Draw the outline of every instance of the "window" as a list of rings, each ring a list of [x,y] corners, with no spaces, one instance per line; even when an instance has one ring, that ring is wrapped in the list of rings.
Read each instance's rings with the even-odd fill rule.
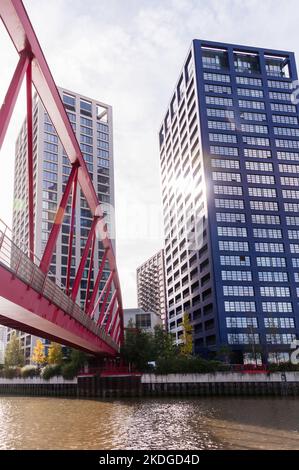
[[[257,125],[247,124],[243,124],[242,122],[241,126],[241,130],[242,132],[251,133],[268,134],[268,127],[266,126]]]
[[[238,148],[232,147],[213,146],[210,146],[210,150],[211,154],[229,156],[238,156]]]
[[[225,241],[221,240],[217,243],[219,243],[219,247],[220,251],[245,251],[245,252],[249,251],[248,243],[247,242],[231,241]]]
[[[203,47],[202,50],[202,58],[203,68],[207,68],[216,70],[227,69],[228,67],[228,63],[227,52],[224,50],[219,49],[215,49]]]
[[[207,108],[207,115],[210,117],[216,117],[230,119],[234,119],[235,115],[233,110],[220,109],[214,108]]]
[[[296,106],[290,104],[276,103],[271,103],[270,106],[272,111],[279,112],[283,112],[296,113]]]
[[[272,119],[274,123],[299,125],[298,124],[298,118],[294,116],[282,115],[274,115],[276,114],[272,115]]]
[[[238,52],[234,52],[234,64],[236,72],[241,72],[241,73],[245,72],[250,74],[253,73],[253,74],[260,73],[260,68],[259,59],[258,55],[249,53]]]
[[[282,185],[291,186],[299,186],[299,178],[293,177],[281,177],[280,180]]]
[[[290,329],[295,328],[295,323],[294,318],[290,317],[265,317],[264,320],[264,324],[266,328],[281,328],[285,329],[292,328]]]
[[[265,63],[266,67],[267,75],[275,77],[279,77],[290,78],[289,61],[288,57],[284,57],[274,56],[270,55],[272,56],[265,56]]]
[[[283,198],[292,199],[298,199],[299,197],[299,191],[293,190],[282,190],[282,192]]]
[[[274,92],[270,91],[269,94],[269,98],[274,100],[285,101],[291,102],[291,95],[290,93]]]
[[[226,160],[216,159],[211,159],[211,163],[212,167],[216,167],[228,169],[239,169],[240,165],[238,160],[230,160],[224,159]]]
[[[212,105],[224,106],[229,107],[229,106],[232,107],[233,106],[233,102],[232,99],[228,98],[217,97],[213,96],[206,96],[205,99],[206,99],[206,103]]]
[[[243,136],[242,139],[245,144],[250,145],[265,146],[269,146],[270,144],[270,142],[268,138],[255,137],[251,136]]]
[[[237,138],[235,135],[229,134],[211,133],[209,133],[209,140],[213,142],[232,143],[237,143]],[[299,145],[299,142],[298,143]]]
[[[238,95],[243,96],[251,97],[256,98],[263,98],[263,92],[262,90],[243,88],[237,88],[237,91]]]
[[[261,286],[260,288],[260,292],[261,296],[272,297],[290,297],[290,289],[287,287],[281,287],[265,286]]]
[[[268,344],[289,344],[295,341],[296,339],[296,335],[294,334],[266,334],[266,340]]]
[[[275,198],[276,196],[277,198],[277,194],[275,189],[264,188],[256,187],[250,187],[249,189],[248,187],[248,192],[249,196],[254,197]]]
[[[286,81],[272,80],[267,80],[268,86],[270,88],[275,88],[280,89],[291,90],[292,86],[292,84],[291,83]]]
[[[286,220],[287,225],[294,225],[298,226],[299,224],[299,217],[292,216],[288,216],[287,215]]]
[[[248,174],[247,177],[247,181],[252,184],[275,185],[275,180],[274,176],[267,175],[261,174]]]
[[[215,202],[215,204],[216,208],[233,209],[244,209],[244,204],[243,200],[229,199],[217,199],[216,197]]]
[[[285,211],[288,212],[298,212],[299,210],[299,204],[295,203],[285,203],[284,206]]]
[[[277,253],[283,253],[284,251],[284,245],[281,243],[268,243],[256,242],[255,245],[255,250],[258,252],[263,252],[268,253],[266,252]]]
[[[252,210],[263,211],[278,211],[278,203],[270,201],[252,201],[251,199],[250,203],[250,207]]]
[[[241,108],[254,109],[259,110],[263,110],[265,109],[265,105],[264,102],[260,101],[242,100],[238,100],[239,107]]]
[[[274,229],[258,228],[254,228],[253,231],[253,236],[257,238],[272,238],[277,239],[282,238],[282,231],[279,229]]]
[[[92,106],[91,102],[81,99],[80,100],[80,113],[88,116],[92,116]]]
[[[63,94],[63,102],[66,108],[71,110],[75,111],[76,103],[75,97],[71,95],[64,93]]]
[[[204,72],[204,80],[214,81],[219,82],[230,83],[230,76],[226,74],[212,73],[208,72]]]
[[[241,213],[237,213],[217,212],[216,214],[216,218],[217,222],[229,222],[234,223],[238,222],[241,223],[245,223],[245,215]]]
[[[209,84],[205,84],[204,88],[206,93],[210,93],[225,94],[231,94],[232,90],[231,91],[231,87],[227,86],[217,85]]]
[[[235,131],[236,127],[234,123],[222,121],[208,121],[208,128],[211,129],[221,130],[228,131]]]
[[[258,121],[262,122],[263,121],[267,121],[267,117],[266,114],[262,113],[243,112],[241,113],[240,114],[240,118],[244,120],[253,121]]]
[[[251,271],[221,271],[222,280],[227,281],[247,281],[251,282],[252,280],[252,275]]]
[[[291,128],[278,127],[274,127],[274,134],[279,135],[297,137],[299,137],[299,129]]]
[[[251,302],[241,301],[225,301],[224,304],[226,313],[227,312],[256,312],[256,307],[255,302],[249,301]]]
[[[260,340],[259,341],[259,336],[258,334],[244,333],[246,334],[238,333],[236,334],[228,334],[228,343],[231,344],[259,344]]]
[[[224,284],[223,289],[223,295],[226,296],[230,296],[253,297],[254,295],[254,290],[252,286],[240,286],[236,285],[230,286],[225,286]]]
[[[256,328],[258,327],[257,318],[255,317],[226,317],[226,324],[227,328],[246,328],[251,327]]]
[[[235,195],[239,196],[243,194],[243,192],[242,187],[238,186],[229,186],[215,185],[214,188],[214,193],[216,194],[231,195]]]
[[[263,272],[258,272],[259,281],[262,282],[288,282],[288,275],[286,272],[276,271],[271,271],[269,272],[265,271],[261,271]]]
[[[271,151],[269,150],[255,149],[251,149],[245,148],[244,151],[244,156],[250,158],[271,158],[272,156]]]
[[[279,164],[279,171],[285,173],[295,173],[299,174],[299,165],[295,165]]]
[[[217,181],[234,182],[241,182],[241,176],[239,173],[221,172],[217,172],[213,171],[212,174],[213,181]]]
[[[221,255],[220,257],[220,261],[221,265],[226,266],[250,266],[250,258],[247,256],[225,256]]]
[[[276,313],[286,313],[293,312],[292,304],[289,302],[262,302],[262,308],[263,312]]]
[[[247,170],[255,170],[262,171],[271,172],[273,171],[273,167],[272,163],[261,162],[251,161],[246,161],[245,164]]]
[[[217,229],[218,236],[233,237],[247,237],[247,229],[244,227],[237,227],[227,226],[221,227],[223,226],[218,226]]]
[[[293,253],[298,254],[299,252],[299,245],[297,244],[290,244],[290,249],[291,253],[292,253],[295,254]]]
[[[285,352],[272,352],[268,353],[268,362],[271,363],[280,363],[289,362],[290,358],[289,353]]]
[[[256,214],[252,214],[251,216],[252,220],[252,223],[257,224],[266,224],[268,225],[273,224],[280,225],[281,221],[279,216],[273,215]]]
[[[273,268],[282,267],[286,267],[286,260],[285,258],[277,257],[258,257],[256,258],[257,266],[264,267],[275,267]]]
[[[245,85],[258,86],[262,86],[262,80],[260,79],[249,77],[241,76],[237,76],[236,79],[237,84]]]

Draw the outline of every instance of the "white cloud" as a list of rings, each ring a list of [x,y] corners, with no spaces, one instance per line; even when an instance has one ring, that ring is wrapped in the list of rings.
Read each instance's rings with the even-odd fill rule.
[[[126,241],[126,224],[122,222],[122,207],[133,207],[135,203],[161,208],[161,199],[157,132],[187,51],[193,38],[199,38],[291,50],[298,49],[297,30],[298,4],[296,0],[281,2],[274,0],[166,0],[112,0],[108,1],[80,0],[26,0],[25,4],[57,84],[111,104],[114,110],[116,210],[118,239],[117,254],[125,306],[134,306],[136,302],[135,268],[160,247],[163,241],[158,239]],[[5,163],[0,172],[0,187],[6,191],[7,199],[0,198],[0,216],[8,220],[11,208],[14,143],[15,135],[24,114],[19,106],[15,119],[9,131],[8,138],[0,157]],[[1,31],[0,39],[1,43],[0,53],[1,63],[7,63],[11,71],[15,58],[13,54],[6,54],[5,32]],[[4,68],[0,77],[0,94],[9,75]]]

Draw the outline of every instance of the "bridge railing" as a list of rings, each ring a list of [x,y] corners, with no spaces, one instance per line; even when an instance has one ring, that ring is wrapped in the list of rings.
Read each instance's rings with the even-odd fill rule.
[[[21,248],[14,243],[8,235],[9,231],[8,227],[0,220],[0,264],[4,265],[14,276],[26,283],[30,287],[40,294],[63,311],[67,313],[72,318],[77,321],[116,350],[120,350],[118,344],[106,332],[104,326],[99,325],[81,309],[79,305],[70,298],[64,291],[61,286],[56,284],[51,278],[51,273],[48,275],[43,273],[37,264],[29,258],[27,254],[23,252]]]

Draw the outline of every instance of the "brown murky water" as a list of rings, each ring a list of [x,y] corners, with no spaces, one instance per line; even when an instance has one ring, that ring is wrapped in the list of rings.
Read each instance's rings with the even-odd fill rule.
[[[188,449],[299,449],[299,399],[243,398],[151,399],[100,401],[51,398],[11,397],[0,397],[0,449],[163,449],[167,450]]]

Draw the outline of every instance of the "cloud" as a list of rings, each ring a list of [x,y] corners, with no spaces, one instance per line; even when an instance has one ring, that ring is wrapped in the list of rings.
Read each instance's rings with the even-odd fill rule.
[[[149,205],[159,212],[161,207],[161,195],[157,133],[178,76],[192,39],[197,38],[290,50],[298,49],[297,33],[298,1],[279,2],[275,0],[165,0],[112,0],[108,1],[80,0],[25,0],[25,4],[57,84],[113,105],[114,119],[115,175],[117,227],[119,238],[117,245],[117,256],[125,306],[136,306],[136,290],[135,271],[137,266],[162,246],[162,238],[126,240],[126,225],[121,217],[124,209],[133,208],[136,201],[143,206],[146,214]],[[7,200],[12,200],[14,139],[26,109],[19,106],[16,117],[9,131],[8,140],[0,157],[5,164],[0,174],[0,184],[7,194]],[[6,54],[6,43],[1,42],[1,63],[7,63],[13,71],[13,54]],[[0,217],[8,218],[12,205],[1,199],[0,204]],[[9,75],[4,69],[0,77],[0,90],[4,89],[4,83]],[[4,40],[5,34],[1,31],[0,40]]]

